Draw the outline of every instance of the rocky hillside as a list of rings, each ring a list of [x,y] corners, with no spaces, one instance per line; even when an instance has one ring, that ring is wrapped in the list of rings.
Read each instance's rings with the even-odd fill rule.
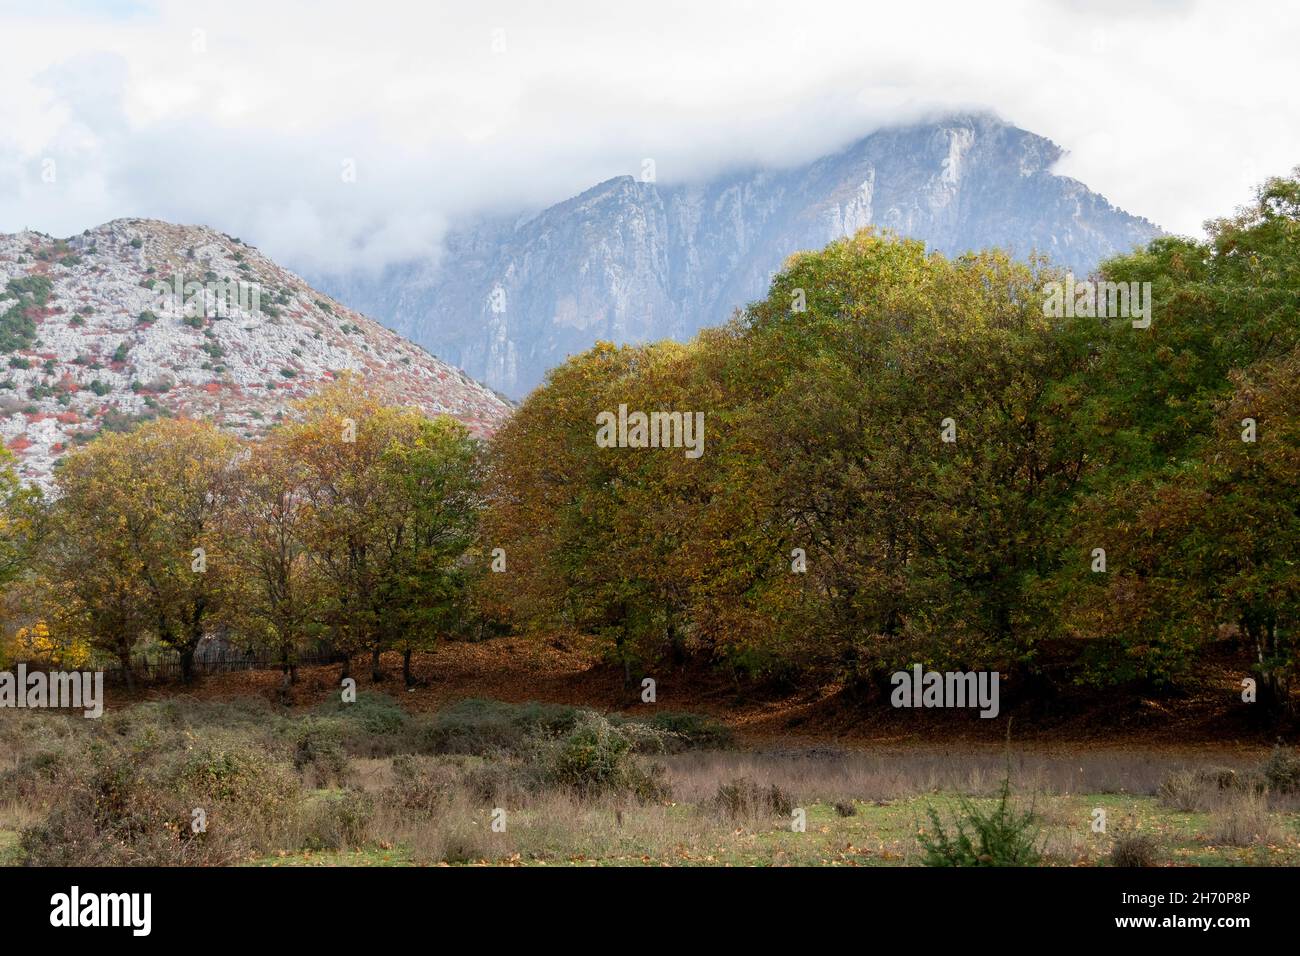
[[[210,418],[252,437],[281,417],[286,405],[347,369],[360,373],[395,401],[454,416],[483,436],[510,412],[501,396],[387,329],[327,297],[241,241],[208,229],[147,220],[117,220],[65,241],[30,232],[0,236],[0,438],[18,457],[23,475],[44,482],[60,453],[106,429],[123,429],[158,414]]]
[[[630,341],[688,337],[700,328],[724,322],[734,309],[764,294],[771,275],[794,250],[817,248],[869,225],[887,228],[949,254],[996,245],[1023,256],[1035,251],[1086,274],[1104,257],[1143,243],[1160,232],[1152,223],[1121,211],[1079,182],[1051,172],[1063,151],[1050,141],[986,115],[966,115],[938,122],[878,131],[834,154],[792,169],[740,171],[702,183],[659,184],[621,176],[539,212],[462,225],[449,236],[439,265],[417,262],[394,266],[376,279],[357,276],[318,277],[316,283],[515,398],[539,383],[545,371],[599,339]]]

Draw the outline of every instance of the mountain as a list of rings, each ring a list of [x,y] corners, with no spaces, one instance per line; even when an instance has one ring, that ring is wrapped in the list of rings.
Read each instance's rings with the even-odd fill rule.
[[[870,225],[887,228],[949,254],[997,245],[1021,256],[1038,251],[1081,274],[1109,255],[1126,251],[1160,233],[1151,222],[1121,211],[1080,183],[1050,171],[1064,152],[1048,140],[983,113],[877,131],[834,154],[791,169],[746,169],[694,184],[659,185],[623,175],[539,212],[464,223],[450,231],[440,261],[396,264],[377,275],[317,276],[316,283],[510,396],[520,397],[541,381],[545,371],[599,339],[625,342],[688,337],[700,328],[724,322],[734,309],[764,294],[771,275],[793,251],[818,247]]]
[[[453,415],[480,435],[488,434],[509,412],[511,406],[499,395],[387,329],[322,294],[241,241],[206,228],[123,218],[62,241],[32,231],[0,236],[0,439],[19,456],[20,473],[43,484],[61,452],[105,429],[124,429],[137,420],[170,413],[211,419],[250,437],[273,425],[290,401],[305,395],[342,370],[354,370],[395,401]]]

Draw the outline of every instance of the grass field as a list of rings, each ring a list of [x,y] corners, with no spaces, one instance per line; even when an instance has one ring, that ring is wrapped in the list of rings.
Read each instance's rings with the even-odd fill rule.
[[[355,704],[326,703],[290,712],[260,699],[205,701],[182,698],[129,705],[93,721],[42,712],[0,712],[0,861],[7,865],[188,864],[287,866],[515,865],[902,866],[937,862],[925,844],[998,809],[1004,780],[1010,784],[1007,818],[1040,865],[1295,865],[1300,863],[1300,759],[1293,751],[1262,748],[1019,747],[964,744],[860,747],[737,745],[726,727],[706,716],[666,712],[639,719],[553,704],[466,700],[432,712],[410,712],[392,697],[366,692]],[[978,861],[1003,862],[995,849]]]
[[[715,834],[692,824],[695,808],[680,806],[625,816],[626,836],[620,837],[613,813],[595,814],[580,821],[588,831],[607,834],[598,852],[572,852],[563,846],[543,847],[526,838],[513,844],[505,834],[481,861],[523,865],[711,866],[794,865],[825,866],[899,866],[920,864],[915,837],[929,807],[954,808],[953,798],[916,797],[882,804],[854,802],[854,816],[844,817],[830,804],[811,804],[807,809],[807,831],[795,834],[785,826],[741,827]],[[1048,865],[1108,865],[1115,837],[1090,833],[1091,810],[1101,807],[1123,820],[1123,831],[1152,835],[1161,848],[1152,865],[1289,866],[1300,864],[1300,819],[1293,813],[1275,813],[1267,838],[1245,847],[1213,843],[1214,818],[1208,813],[1182,813],[1161,807],[1154,798],[1107,795],[1040,798],[1035,805],[1044,819]],[[252,866],[416,866],[421,860],[408,845],[374,845],[347,850],[283,852],[257,858]],[[652,846],[641,845],[636,834],[682,831],[684,838],[668,847],[661,838]],[[550,822],[525,812],[514,823],[515,827],[550,829]],[[531,846],[527,857],[515,847]],[[685,824],[680,830],[672,825],[676,819]]]

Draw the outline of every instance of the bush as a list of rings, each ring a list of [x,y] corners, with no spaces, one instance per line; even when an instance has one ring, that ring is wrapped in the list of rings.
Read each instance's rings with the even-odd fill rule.
[[[1220,802],[1222,794],[1246,790],[1250,784],[1248,779],[1229,768],[1203,768],[1195,770],[1183,770],[1172,773],[1162,783],[1157,794],[1160,803],[1164,806],[1184,812],[1194,812],[1206,810]]]
[[[356,701],[352,703],[338,702],[326,708],[324,712],[342,717],[357,724],[366,734],[374,736],[393,736],[400,733],[408,718],[406,711],[392,698],[387,695],[379,693],[358,694]]]
[[[306,818],[300,842],[302,848],[309,850],[334,850],[355,848],[368,842],[370,824],[374,818],[375,808],[373,798],[360,791],[350,789],[324,793],[310,802],[304,812]]]
[[[1274,749],[1262,770],[1263,777],[1270,789],[1278,793],[1287,794],[1300,791],[1300,755],[1293,749],[1288,750],[1278,745]]]
[[[546,778],[553,783],[573,790],[583,797],[608,794],[629,795],[645,802],[665,799],[669,791],[662,779],[662,767],[643,768],[634,756],[639,752],[662,751],[666,737],[664,732],[633,724],[616,725],[595,712],[581,711],[567,736],[544,743],[541,758]]]
[[[729,727],[711,717],[685,712],[661,711],[653,715],[645,724],[654,729],[663,731],[670,735],[667,744],[669,750],[702,749],[724,749],[733,746],[733,735]]]
[[[417,742],[421,749],[434,753],[486,755],[493,754],[523,754],[531,749],[536,738],[567,733],[574,725],[578,711],[570,706],[536,703],[513,704],[481,699],[468,699],[441,711],[417,733]]]
[[[793,799],[775,784],[764,788],[748,777],[741,777],[720,785],[712,801],[712,805],[730,819],[736,820],[775,816],[787,817],[793,812]]]
[[[205,742],[185,753],[173,775],[178,788],[203,798],[235,804],[250,810],[273,813],[289,800],[297,788],[280,765],[275,763],[265,750],[240,742],[218,740]]]
[[[233,862],[255,849],[267,846],[292,809],[296,787],[286,769],[276,763],[263,751],[216,744],[177,753],[150,727],[143,738],[93,741],[62,778],[45,819],[21,832],[19,845],[24,861],[30,865],[166,865]],[[204,810],[208,828],[197,831],[191,826],[195,808]]]
[[[297,771],[313,775],[318,783],[324,784],[334,780],[341,781],[346,775],[348,767],[348,757],[343,745],[343,730],[339,722],[321,718],[307,718],[296,731],[294,738],[293,763]]]
[[[467,768],[462,779],[466,789],[478,803],[521,803],[527,797],[544,789],[550,781],[544,769],[534,762],[510,757],[496,757]]]
[[[23,756],[14,767],[0,774],[0,797],[26,801],[34,799],[41,791],[54,785],[69,769],[69,758],[65,751],[49,749],[36,751],[32,754]]]
[[[457,778],[454,769],[441,764],[433,764],[410,755],[404,754],[393,758],[391,765],[395,783],[387,790],[387,795],[393,803],[421,817],[432,817],[451,797]]]
[[[834,804],[834,808],[838,816],[845,818],[856,816],[857,810],[856,805],[850,801],[839,801]]]
[[[1009,779],[1004,779],[997,804],[989,810],[982,810],[963,797],[960,802],[960,810],[955,821],[955,832],[950,834],[943,825],[934,807],[926,808],[934,832],[932,836],[923,830],[917,836],[924,853],[923,865],[940,867],[983,866],[1033,866],[1041,860],[1038,830],[1032,809],[1022,812],[1012,808]]]
[[[1156,839],[1145,833],[1120,834],[1116,839],[1110,853],[1110,865],[1115,867],[1134,868],[1152,867],[1158,865],[1160,854],[1160,845]]]

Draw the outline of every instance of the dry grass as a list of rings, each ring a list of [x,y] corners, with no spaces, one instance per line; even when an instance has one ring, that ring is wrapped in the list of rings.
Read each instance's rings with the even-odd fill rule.
[[[1008,768],[1006,755],[994,752],[948,751],[864,751],[819,749],[815,750],[718,753],[696,752],[670,756],[664,760],[675,797],[683,802],[702,802],[716,793],[719,786],[741,776],[777,786],[804,802],[833,802],[842,800],[883,801],[902,799],[923,793],[958,792],[970,795],[995,794]],[[1012,756],[1009,772],[1019,790],[1060,795],[1091,793],[1154,794],[1171,774],[1187,769],[1186,757],[1139,752],[1094,752],[1066,758],[1042,753],[1017,753]],[[1250,764],[1244,757],[1238,761],[1243,769]]]
[[[0,715],[0,861],[17,862],[21,831],[44,831],[52,842],[39,860],[134,863],[325,862],[663,865],[688,863],[877,865],[920,862],[916,833],[930,805],[951,812],[957,794],[979,801],[995,795],[1009,767],[1005,754],[991,748],[843,750],[820,747],[627,755],[643,771],[660,762],[670,794],[575,786],[546,763],[574,728],[530,730],[533,710],[493,705],[491,727],[458,711],[402,717],[391,700],[371,698],[353,711],[326,710],[294,715],[256,704],[168,701],[119,710],[99,721],[76,721],[48,714]],[[1144,752],[1012,753],[1009,770],[1018,797],[1035,810],[1049,864],[1089,864],[1142,856],[1125,845],[1128,833],[1152,833],[1168,862],[1210,862],[1279,845],[1277,862],[1298,861],[1300,841],[1290,827],[1300,797],[1263,790],[1262,762],[1223,758],[1209,764],[1154,750]],[[145,826],[186,820],[195,799],[208,808],[208,834],[133,845],[111,819],[90,825],[74,814],[114,768],[126,770],[124,806]],[[449,719],[470,721],[455,741],[480,741],[482,751],[434,747]],[[1090,832],[1090,815],[1095,807],[1107,808],[1114,837]],[[791,833],[790,809],[806,811],[807,832]],[[102,766],[89,757],[95,746],[116,755],[116,762]],[[505,810],[503,833],[491,826],[497,809]],[[304,733],[315,741],[304,759]],[[105,836],[128,842],[113,850]],[[503,749],[502,727],[514,734]]]
[[[1271,811],[1267,795],[1255,792],[1246,792],[1233,795],[1225,800],[1212,812],[1210,824],[1206,836],[1211,844],[1234,847],[1265,846],[1284,843],[1288,838],[1288,834]]]

